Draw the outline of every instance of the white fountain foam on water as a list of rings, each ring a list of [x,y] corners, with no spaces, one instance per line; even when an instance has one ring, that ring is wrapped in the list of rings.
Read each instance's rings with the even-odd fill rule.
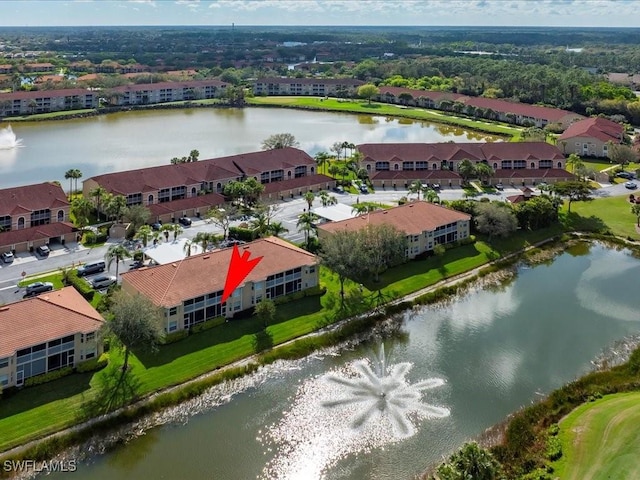
[[[22,146],[22,140],[17,138],[10,125],[0,129],[0,150],[7,150]]]
[[[387,366],[383,347],[379,356],[373,361],[363,359],[352,362],[337,370],[309,380],[301,385],[291,408],[277,425],[268,428],[259,438],[264,443],[273,443],[277,452],[273,460],[265,467],[262,478],[284,480],[311,480],[323,478],[323,472],[347,455],[365,453],[412,436],[421,422],[430,418],[441,418],[450,415],[449,409],[425,404],[422,398],[424,391],[443,385],[445,380],[434,378],[411,384],[406,378],[412,367],[411,363],[405,362]]]

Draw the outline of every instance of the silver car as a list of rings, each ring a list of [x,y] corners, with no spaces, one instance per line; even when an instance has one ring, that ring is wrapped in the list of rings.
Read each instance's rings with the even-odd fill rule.
[[[90,281],[94,289],[100,289],[107,288],[117,282],[116,276],[100,275],[95,277]]]
[[[32,296],[53,290],[53,284],[50,282],[36,282],[29,284],[26,288],[26,296]]]

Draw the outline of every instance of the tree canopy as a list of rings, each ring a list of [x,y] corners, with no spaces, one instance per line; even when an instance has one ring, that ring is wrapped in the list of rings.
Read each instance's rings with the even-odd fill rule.
[[[291,133],[279,133],[270,136],[262,142],[262,150],[269,150],[280,149],[288,147],[298,147],[299,143]]]
[[[505,204],[501,205],[495,202],[481,202],[475,207],[476,215],[475,219],[477,230],[481,233],[488,235],[490,241],[493,236],[506,237],[517,230],[518,224],[517,218],[509,206]]]

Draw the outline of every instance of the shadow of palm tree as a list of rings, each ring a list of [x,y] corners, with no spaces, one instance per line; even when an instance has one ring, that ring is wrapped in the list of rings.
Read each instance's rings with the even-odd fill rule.
[[[109,366],[104,373],[98,386],[90,399],[84,402],[80,413],[83,418],[91,418],[114,410],[125,406],[131,403],[138,398],[140,389],[140,382],[132,373],[129,369],[125,371],[119,366]]]

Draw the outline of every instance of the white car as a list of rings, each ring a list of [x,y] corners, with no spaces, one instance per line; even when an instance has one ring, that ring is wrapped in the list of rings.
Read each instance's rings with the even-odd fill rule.
[[[107,288],[117,282],[116,276],[101,275],[94,277],[91,281],[93,288],[97,290],[100,289]]]
[[[14,256],[12,252],[4,252],[3,254],[2,252],[1,258],[4,263],[12,263],[14,259]]]

